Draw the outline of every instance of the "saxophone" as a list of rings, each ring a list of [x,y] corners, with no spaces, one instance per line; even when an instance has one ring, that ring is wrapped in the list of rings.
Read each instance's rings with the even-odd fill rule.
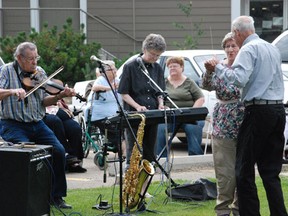
[[[142,161],[142,156],[138,149],[137,143],[135,141],[133,148],[130,160],[130,166],[126,172],[125,176],[123,190],[122,195],[122,202],[128,209],[132,209],[137,206],[141,198],[143,198],[145,194],[144,195],[145,190],[148,186],[149,180],[154,176],[155,170],[153,166],[149,161],[144,159]],[[140,117],[141,121],[138,127],[137,134],[137,141],[140,147],[142,147],[144,133],[145,121],[145,114],[133,114],[130,116]]]

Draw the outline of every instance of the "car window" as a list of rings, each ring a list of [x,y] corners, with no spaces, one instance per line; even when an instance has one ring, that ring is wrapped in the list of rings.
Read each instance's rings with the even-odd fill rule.
[[[287,80],[288,78],[288,64],[286,64],[282,63],[282,68],[283,74],[286,78]]]
[[[277,46],[280,51],[283,63],[284,62],[288,62],[288,51],[287,47],[288,41],[288,34],[287,34],[279,40],[275,45]]]
[[[223,60],[225,57],[225,55],[221,54],[218,54],[214,55],[206,55],[196,56],[195,55],[194,60],[200,69],[201,69],[202,73],[205,72],[205,68],[204,65],[205,61],[206,61],[214,57],[215,57],[219,60]]]

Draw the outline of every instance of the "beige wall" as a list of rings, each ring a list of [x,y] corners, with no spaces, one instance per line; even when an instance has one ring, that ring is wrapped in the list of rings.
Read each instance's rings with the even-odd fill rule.
[[[3,26],[2,27],[4,35],[17,35],[19,31],[20,32],[29,32],[30,30],[30,12],[27,10],[3,10],[2,13],[2,22]],[[1,5],[5,8],[16,7],[20,8],[21,7],[29,7],[29,0],[16,1],[8,0],[4,0]]]
[[[165,37],[169,50],[178,48],[172,45],[174,41],[183,42],[186,35],[191,33],[189,30],[190,21],[177,6],[178,1],[184,4],[189,2],[188,0],[176,1],[178,0],[87,0],[87,42],[95,41],[100,42],[103,48],[118,58],[123,58],[128,56],[133,52],[137,52],[141,51],[141,44],[146,35],[150,33],[159,33]],[[220,43],[224,35],[229,31],[230,27],[231,8],[230,0],[192,0],[192,22],[203,22],[201,27],[204,31],[204,36],[200,39],[198,49],[220,49]],[[57,25],[60,30],[68,17],[72,17],[73,21],[73,26],[75,30],[79,30],[79,0],[39,0],[40,8],[64,8],[60,10],[40,10],[40,27],[46,21],[51,27]],[[24,10],[20,11],[14,10],[4,10],[3,22],[3,35],[14,35],[21,31],[30,32],[30,10]],[[30,0],[3,0],[3,7],[29,7]],[[179,30],[172,25],[173,22],[184,24],[186,30]]]
[[[39,3],[39,7],[42,8],[56,8],[52,10],[41,10],[40,15],[40,23],[42,23],[47,22],[49,26],[57,26],[59,30],[62,29],[63,24],[67,22],[65,21],[70,17],[72,18],[73,26],[74,30],[79,30],[80,28],[79,19],[80,15],[79,10],[77,10],[79,7],[79,0],[60,0],[56,1],[52,0],[40,0]],[[66,8],[70,8],[71,9],[66,9]]]
[[[93,15],[101,18],[112,26],[121,31],[116,32],[105,27],[96,20],[90,17],[88,19],[88,37],[89,41],[96,40],[101,41],[104,48],[110,52],[117,53],[116,55],[122,57],[127,56],[128,53],[141,50],[141,42],[148,33],[158,33],[162,35],[167,39],[168,49],[177,49],[173,44],[174,41],[182,42],[185,36],[191,32],[188,29],[191,22],[177,6],[178,1],[186,4],[190,1],[160,0],[135,0],[135,4],[133,9],[133,0],[100,0],[96,1],[92,0],[88,0],[88,12]],[[192,0],[192,17],[193,22],[202,22],[202,28],[205,34],[199,42],[199,49],[219,49],[222,38],[230,29],[230,0]],[[184,24],[187,30],[177,30],[172,24],[174,22]],[[121,32],[124,32],[132,37],[126,36]],[[211,34],[213,39],[211,41]]]

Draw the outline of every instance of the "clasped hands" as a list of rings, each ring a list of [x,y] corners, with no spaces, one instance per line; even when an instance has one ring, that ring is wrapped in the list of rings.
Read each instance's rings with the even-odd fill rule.
[[[211,59],[206,61],[204,64],[205,67],[207,72],[211,74],[212,73],[216,70],[215,69],[216,65],[220,62],[218,59],[213,58]]]
[[[64,90],[63,90],[58,94],[61,95],[62,98],[67,97],[71,97],[76,95],[76,93],[74,89],[73,88],[69,88],[67,84],[66,84],[64,88]]]

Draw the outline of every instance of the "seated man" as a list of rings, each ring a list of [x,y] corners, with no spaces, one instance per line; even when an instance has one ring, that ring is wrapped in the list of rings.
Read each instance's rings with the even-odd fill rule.
[[[165,79],[166,87],[166,91],[173,102],[179,107],[201,107],[204,103],[204,96],[201,90],[194,81],[190,79],[183,74],[184,68],[184,59],[181,57],[171,57],[167,59],[166,65],[169,69],[169,76]],[[188,145],[188,155],[199,155],[204,153],[201,147],[202,139],[202,132],[204,125],[204,121],[197,121],[197,124],[185,124],[187,123],[180,124],[176,122],[167,125],[167,130],[173,132],[172,128],[180,127],[185,131],[187,139]],[[164,124],[159,124],[157,133],[156,154],[161,157],[167,157],[167,150],[161,152],[166,146],[166,141],[167,139],[165,131],[166,125]],[[166,106],[173,108],[171,103],[167,103]]]

